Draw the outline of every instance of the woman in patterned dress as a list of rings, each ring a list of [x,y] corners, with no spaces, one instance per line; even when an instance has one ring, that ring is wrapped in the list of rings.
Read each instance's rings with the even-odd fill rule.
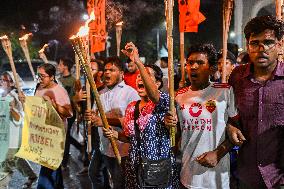
[[[139,106],[139,116],[136,122],[138,125],[140,132],[140,153],[137,144],[137,139],[135,135],[134,122],[134,113],[136,102],[130,103],[126,109],[125,118],[123,126],[123,132],[120,133],[110,128],[110,130],[104,129],[105,136],[109,138],[113,137],[119,140],[130,143],[129,152],[129,160],[126,166],[126,189],[137,189],[142,187],[138,185],[137,176],[137,167],[141,164],[140,159],[143,157],[152,160],[159,160],[171,157],[172,173],[171,180],[168,189],[174,189],[179,187],[178,175],[175,162],[175,158],[171,150],[169,132],[164,126],[164,117],[169,109],[169,95],[158,90],[162,87],[162,71],[155,65],[144,66],[139,57],[138,51],[133,43],[128,43],[125,47],[126,50],[121,51],[128,56],[138,67],[140,72],[136,79],[137,91],[141,99]]]

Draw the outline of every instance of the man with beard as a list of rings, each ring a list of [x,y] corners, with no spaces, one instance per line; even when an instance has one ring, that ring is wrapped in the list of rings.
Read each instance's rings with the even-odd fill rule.
[[[235,68],[230,76],[229,83],[233,86],[236,97],[236,102],[241,118],[242,125],[239,128],[246,138],[239,152],[237,172],[239,176],[241,189],[247,189],[278,188],[284,185],[284,88],[284,66],[283,62],[278,61],[278,54],[281,49],[281,42],[284,32],[284,25],[283,21],[279,20],[272,16],[263,16],[252,19],[246,26],[244,31],[247,42],[247,50],[250,60],[248,64]],[[230,139],[236,144],[243,143],[240,135],[236,128],[229,126],[228,132]]]

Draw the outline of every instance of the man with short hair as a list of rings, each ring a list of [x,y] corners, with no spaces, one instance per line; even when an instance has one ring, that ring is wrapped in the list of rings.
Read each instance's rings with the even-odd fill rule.
[[[225,69],[226,77],[226,82],[227,82],[231,73],[235,67],[237,62],[235,57],[234,54],[229,51],[227,51],[226,62],[226,67],[225,65],[226,71]],[[221,80],[223,72],[223,53],[219,53],[221,54],[218,54],[217,59],[218,67],[218,71],[220,75],[219,81],[221,82]]]
[[[128,58],[127,63],[128,72],[124,73],[124,80],[125,84],[129,85],[130,86],[136,90],[137,90],[136,81],[137,77],[139,73],[139,71],[135,63],[129,59]]]
[[[227,130],[230,138],[235,144],[243,143],[239,151],[238,164],[237,170],[240,181],[240,189],[252,189],[279,188],[284,185],[284,92],[284,63],[278,61],[278,54],[281,48],[280,44],[284,33],[284,23],[272,16],[264,16],[254,18],[248,22],[244,30],[247,43],[247,50],[250,60],[249,64],[236,67],[233,71],[228,82],[233,86],[235,94],[237,106],[240,114],[242,124],[239,128],[247,139],[244,143],[240,138],[241,136],[235,127],[230,126]]]
[[[100,91],[100,98],[109,123],[112,127],[114,129],[118,131],[122,131],[121,121],[124,117],[125,113],[125,109],[130,102],[139,100],[140,98],[137,93],[136,90],[129,86],[123,81],[124,67],[122,63],[118,57],[111,57],[105,60],[104,79],[105,88]],[[106,138],[103,135],[102,127],[103,125],[101,118],[94,112],[97,112],[97,108],[94,103],[93,111],[85,114],[85,120],[91,120],[93,125],[99,127],[100,140],[101,142],[100,148],[102,155],[102,159],[106,166],[106,167],[110,174],[109,182],[112,184],[114,189],[124,189],[125,179],[124,173],[124,169],[125,161],[128,155],[128,150],[129,144],[117,141],[116,143],[120,154],[122,158],[121,163],[121,168],[118,164],[113,151],[110,141]]]
[[[57,68],[61,76],[58,80],[59,80],[67,92],[70,99],[70,101],[75,94],[74,87],[75,81],[76,79],[72,76],[71,72],[72,66],[73,68],[74,63],[71,59],[63,57],[61,57],[60,59],[59,57],[59,62]],[[75,112],[73,109],[73,117],[67,119],[68,125],[67,124],[66,137],[64,154],[62,162],[62,167],[63,169],[67,168],[68,160],[69,160],[70,144],[73,144],[81,153],[82,151],[82,145],[78,142],[71,136],[71,132],[72,126],[76,118]]]
[[[230,144],[229,140],[225,138],[226,128],[229,123],[234,124],[238,123],[238,112],[235,106],[234,99],[234,94],[231,86],[227,84],[211,83],[209,79],[211,74],[215,72],[217,68],[216,56],[217,54],[215,48],[210,44],[193,45],[189,50],[186,67],[186,71],[191,82],[191,86],[180,89],[176,94],[175,99],[178,105],[177,112],[179,116],[180,130],[181,149],[182,155],[182,162],[180,175],[181,187],[190,189],[197,188],[203,189],[207,188],[214,189],[229,189],[230,163],[229,155],[226,155],[233,146]],[[175,127],[177,123],[177,119],[174,112],[170,112],[165,118],[166,127]]]

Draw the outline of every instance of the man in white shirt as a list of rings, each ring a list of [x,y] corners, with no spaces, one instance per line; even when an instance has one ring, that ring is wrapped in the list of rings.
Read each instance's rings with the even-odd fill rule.
[[[122,121],[125,114],[125,110],[127,106],[130,102],[139,100],[140,98],[135,90],[131,87],[125,84],[123,80],[124,68],[122,63],[118,57],[110,57],[105,61],[104,80],[105,88],[100,91],[100,98],[109,123],[115,130],[120,131],[122,130],[120,119]],[[128,150],[129,144],[117,141],[117,145],[122,158],[121,169],[117,162],[112,148],[109,140],[103,136],[102,127],[103,125],[101,119],[98,115],[96,105],[94,104],[93,112],[86,113],[87,120],[91,120],[93,125],[99,127],[100,140],[101,142],[100,146],[100,150],[102,154],[102,159],[106,166],[110,174],[109,180],[111,185],[116,189],[124,189],[124,175],[123,170],[126,158],[128,155]]]
[[[238,120],[238,113],[235,105],[232,87],[226,84],[211,83],[209,80],[210,76],[217,68],[216,55],[216,51],[212,44],[203,44],[194,46],[190,48],[186,66],[186,70],[191,82],[191,86],[184,88],[177,92],[176,97],[176,101],[178,105],[177,111],[179,116],[181,139],[182,165],[181,166],[180,180],[183,188],[216,189],[229,189],[230,164],[228,152],[232,146],[229,141],[225,137],[225,131],[228,120],[230,117],[230,123],[235,124]],[[178,123],[175,113],[170,113],[165,119],[166,126],[173,126]]]

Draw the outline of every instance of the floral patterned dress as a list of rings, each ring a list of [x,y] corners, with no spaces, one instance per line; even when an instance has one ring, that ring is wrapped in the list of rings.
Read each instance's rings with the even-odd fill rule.
[[[171,150],[169,132],[164,125],[164,115],[168,112],[169,108],[169,98],[168,94],[160,92],[160,98],[159,103],[155,104],[150,100],[145,107],[141,112],[137,121],[140,131],[141,145],[140,143],[141,155],[146,158],[153,160],[157,160],[166,158],[171,157],[172,167],[172,173],[171,184],[167,189],[174,189],[179,188],[179,183],[176,165],[175,162],[175,158]],[[137,183],[136,169],[140,162],[139,151],[138,152],[137,140],[135,136],[134,121],[134,114],[135,106],[136,102],[132,102],[127,106],[124,125],[124,133],[130,138],[129,157],[128,163],[126,165],[126,189],[138,189],[140,188]]]

